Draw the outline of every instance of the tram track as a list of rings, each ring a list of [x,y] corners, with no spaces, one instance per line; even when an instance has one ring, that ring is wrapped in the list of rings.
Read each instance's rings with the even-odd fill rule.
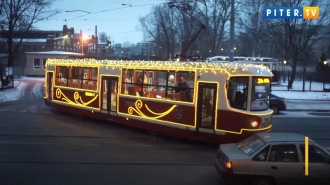
[[[4,163],[2,164],[9,163],[28,164],[62,164],[85,165],[102,165],[121,166],[214,166],[213,162],[207,163],[163,163],[140,163],[126,162],[128,163],[120,162],[71,162],[51,161],[4,161],[0,160],[0,163]]]

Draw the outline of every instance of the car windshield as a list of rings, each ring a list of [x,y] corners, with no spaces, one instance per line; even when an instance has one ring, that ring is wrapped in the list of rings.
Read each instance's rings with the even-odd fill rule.
[[[238,149],[242,151],[245,154],[249,156],[250,156],[256,152],[266,144],[259,136],[255,135],[252,136],[242,141],[237,143],[237,145]]]

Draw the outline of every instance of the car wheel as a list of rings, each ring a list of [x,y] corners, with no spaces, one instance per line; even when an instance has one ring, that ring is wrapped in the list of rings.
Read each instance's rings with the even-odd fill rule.
[[[272,106],[270,107],[273,111],[273,115],[275,115],[279,113],[279,110],[277,106]]]
[[[254,180],[253,185],[274,185],[274,181],[270,178],[264,177],[258,177]]]

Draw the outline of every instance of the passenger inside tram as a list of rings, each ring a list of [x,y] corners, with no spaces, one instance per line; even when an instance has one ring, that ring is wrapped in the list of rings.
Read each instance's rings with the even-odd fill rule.
[[[178,81],[175,89],[176,93],[184,94],[187,99],[187,101],[191,102],[192,100],[191,95],[191,91],[189,86],[186,81],[185,81],[183,77],[180,77]]]
[[[244,88],[243,90],[243,94],[241,91],[237,91],[235,95],[235,106],[239,108],[243,108],[246,109],[247,99],[248,93],[247,88]]]

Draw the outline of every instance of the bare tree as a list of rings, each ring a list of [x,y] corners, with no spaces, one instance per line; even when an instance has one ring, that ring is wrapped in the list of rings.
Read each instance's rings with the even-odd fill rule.
[[[139,19],[140,23],[140,25],[144,31],[144,35],[148,38],[155,41],[157,45],[158,46],[156,46],[159,51],[159,55],[161,55],[165,49],[166,57],[173,57],[173,54],[176,48],[175,47],[175,42],[174,38],[175,32],[174,25],[173,12],[171,8],[170,10],[167,4],[162,4],[164,5],[160,5],[153,7],[151,13]]]
[[[127,41],[125,42],[124,42],[122,47],[124,48],[128,48],[131,47],[131,43]]]
[[[106,43],[111,40],[111,37],[106,34],[105,32],[101,32],[100,34],[99,32],[99,40],[104,43]]]
[[[264,35],[267,33],[265,21],[263,17],[263,9],[265,5],[266,7],[267,0],[245,0],[241,5],[242,13],[239,17],[238,22],[239,27],[244,30],[245,34],[245,36],[249,38],[252,43],[252,52],[252,56],[261,56],[262,44],[262,43],[264,39]]]
[[[33,25],[39,22],[44,21],[58,13],[58,11],[50,10],[50,7],[55,0],[1,0],[2,7],[0,17],[0,25],[2,33],[2,38],[6,40],[7,45],[8,57],[8,67],[13,67],[16,55],[19,52],[24,35],[30,30],[32,29]]]
[[[292,69],[291,76],[288,84],[288,88],[292,88],[292,85],[295,79],[296,72],[299,61],[299,57],[304,53],[308,53],[316,43],[326,36],[328,34],[321,34],[322,29],[325,25],[329,23],[329,4],[328,0],[271,0],[271,4],[274,6],[286,6],[290,7],[305,6],[320,6],[320,18],[317,20],[295,19],[275,20],[267,20],[267,35],[275,42],[277,50],[282,55],[284,59],[288,61]]]
[[[225,37],[226,29],[226,25],[230,19],[230,1],[226,0],[221,0],[217,1],[211,0],[199,0],[200,4],[199,9],[199,17],[204,18],[200,21],[203,21],[207,27],[205,36],[200,39],[204,42],[201,48],[204,54],[213,55],[213,56],[219,54],[221,51],[221,44],[223,44],[223,40]]]

